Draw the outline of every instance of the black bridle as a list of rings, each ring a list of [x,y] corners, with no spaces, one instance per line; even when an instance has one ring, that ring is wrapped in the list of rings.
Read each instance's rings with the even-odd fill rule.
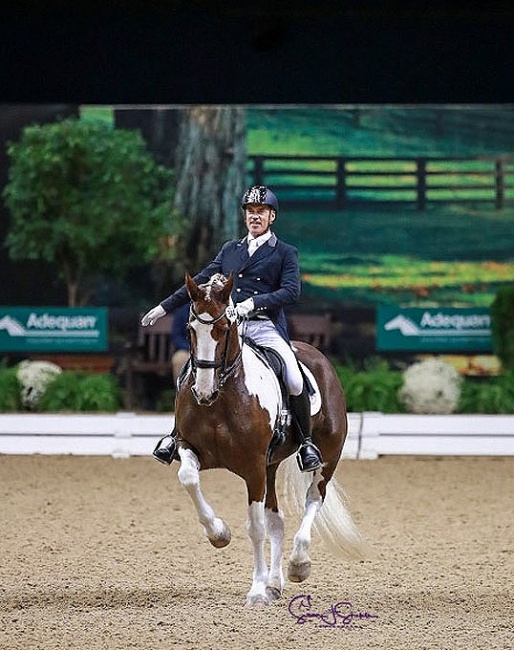
[[[227,316],[228,305],[219,316],[211,319],[202,318],[196,311],[191,303],[188,333],[190,340],[190,355],[193,375],[196,376],[196,369],[210,369],[219,370],[217,390],[213,394],[212,399],[207,402],[203,401],[202,403],[210,405],[217,399],[219,392],[227,380],[236,370],[240,364],[242,359],[242,349],[241,345],[235,359],[231,363],[227,365],[227,359],[229,346],[234,329],[237,337],[237,328],[232,328],[232,322]],[[201,359],[194,355],[190,334],[190,323],[195,320],[204,325],[214,325],[221,321],[225,317],[229,320],[230,326],[225,334],[225,341],[221,358],[211,360]],[[200,401],[193,384],[191,390],[197,401],[200,403]]]

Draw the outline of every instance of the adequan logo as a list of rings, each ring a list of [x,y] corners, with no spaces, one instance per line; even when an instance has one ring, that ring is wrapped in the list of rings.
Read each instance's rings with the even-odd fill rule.
[[[491,318],[488,308],[473,308],[443,307],[427,308],[379,306],[377,312],[377,350],[385,350],[439,352],[459,352],[492,351]]]
[[[491,319],[489,315],[483,314],[471,314],[467,315],[447,314],[440,312],[433,314],[426,310],[421,317],[419,325],[413,320],[402,314],[396,316],[384,324],[384,329],[387,331],[398,330],[404,336],[450,336],[485,336],[490,334]]]
[[[0,350],[9,351],[94,351],[106,350],[108,341],[107,332],[107,310],[103,308],[60,308],[46,307],[42,308],[26,307],[0,307]]]
[[[0,320],[0,330],[6,330],[7,334],[12,337],[35,336],[84,336],[98,336],[98,329],[95,329],[96,317],[90,316],[79,316],[75,317],[57,316],[52,316],[46,313],[39,316],[35,313],[31,313],[28,319],[25,327],[15,318],[8,315]]]
[[[395,329],[399,330],[402,335],[407,336],[419,336],[421,332],[419,328],[414,321],[402,315],[399,315],[394,318],[388,322],[384,324],[384,329],[387,331],[395,330]]]
[[[4,318],[0,319],[0,330],[6,330],[8,335],[13,337],[22,336],[26,336],[26,331],[19,321],[9,316],[5,316]]]

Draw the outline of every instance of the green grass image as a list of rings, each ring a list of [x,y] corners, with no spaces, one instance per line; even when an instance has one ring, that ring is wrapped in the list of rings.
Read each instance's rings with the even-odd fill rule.
[[[284,108],[248,108],[248,153],[252,155],[343,156],[349,157],[430,156],[438,159],[428,163],[430,171],[438,173],[427,186],[427,199],[442,202],[429,204],[424,212],[415,208],[416,169],[414,161],[349,161],[348,168],[363,175],[349,178],[348,191],[356,199],[402,201],[406,203],[373,203],[341,210],[321,210],[306,202],[306,209],[283,208],[275,225],[277,233],[298,247],[303,271],[304,301],[310,304],[324,303],[400,304],[406,306],[489,306],[500,284],[514,282],[514,221],[511,208],[496,210],[494,206],[494,187],[480,172],[493,171],[493,163],[486,159],[448,163],[443,157],[485,157],[508,153],[504,144],[491,145],[483,129],[465,137],[458,131],[448,131],[444,137],[432,137],[411,128],[400,119],[404,111],[384,107],[369,109],[356,125],[354,111],[316,107]],[[277,193],[284,202],[292,198],[308,201],[313,195],[330,200],[334,191],[334,162],[325,160],[308,163],[308,173],[297,175],[286,172],[306,168],[305,161],[276,161],[267,161],[266,180],[273,188],[288,184],[293,187]],[[461,196],[463,191],[468,201],[463,204],[444,203]],[[514,188],[506,188],[506,197],[514,198]],[[395,175],[382,176],[376,172],[385,170]],[[372,185],[372,189],[360,190],[358,185]],[[429,114],[426,110],[413,108],[423,115]],[[449,168],[458,172],[448,176]]]

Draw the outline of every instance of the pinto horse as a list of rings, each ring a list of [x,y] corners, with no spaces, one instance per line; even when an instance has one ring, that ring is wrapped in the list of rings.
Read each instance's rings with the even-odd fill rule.
[[[230,528],[215,513],[201,491],[199,470],[224,468],[241,477],[246,483],[248,499],[247,532],[253,548],[254,564],[252,584],[246,598],[247,605],[265,605],[279,598],[284,588],[283,562],[284,516],[278,505],[276,483],[278,466],[298,449],[289,431],[278,444],[270,445],[280,421],[282,409],[282,396],[276,374],[242,337],[231,298],[233,279],[216,274],[205,284],[199,285],[186,273],[185,283],[192,302],[189,323],[191,361],[189,369],[179,382],[175,407],[177,445],[180,462],[178,477],[191,498],[206,535],[213,546],[220,548],[230,543]],[[331,479],[340,459],[347,431],[347,420],[344,396],[338,379],[330,363],[317,349],[303,342],[294,342],[298,358],[310,372],[320,394],[317,412],[312,418],[313,440],[323,454],[324,466],[316,472],[302,474],[294,462],[283,463],[283,481],[289,503],[303,509],[303,518],[296,534],[288,568],[288,579],[300,583],[309,576],[311,568],[309,553],[313,523],[332,548],[349,556],[362,557],[364,544],[345,507],[341,491]],[[265,555],[266,537],[270,547],[269,569]]]

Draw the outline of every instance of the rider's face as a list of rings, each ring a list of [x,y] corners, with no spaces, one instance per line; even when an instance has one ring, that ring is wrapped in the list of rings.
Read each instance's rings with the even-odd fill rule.
[[[265,233],[269,228],[275,219],[275,211],[268,206],[259,204],[247,204],[244,209],[244,213],[245,223],[248,230],[249,234],[255,238]]]

